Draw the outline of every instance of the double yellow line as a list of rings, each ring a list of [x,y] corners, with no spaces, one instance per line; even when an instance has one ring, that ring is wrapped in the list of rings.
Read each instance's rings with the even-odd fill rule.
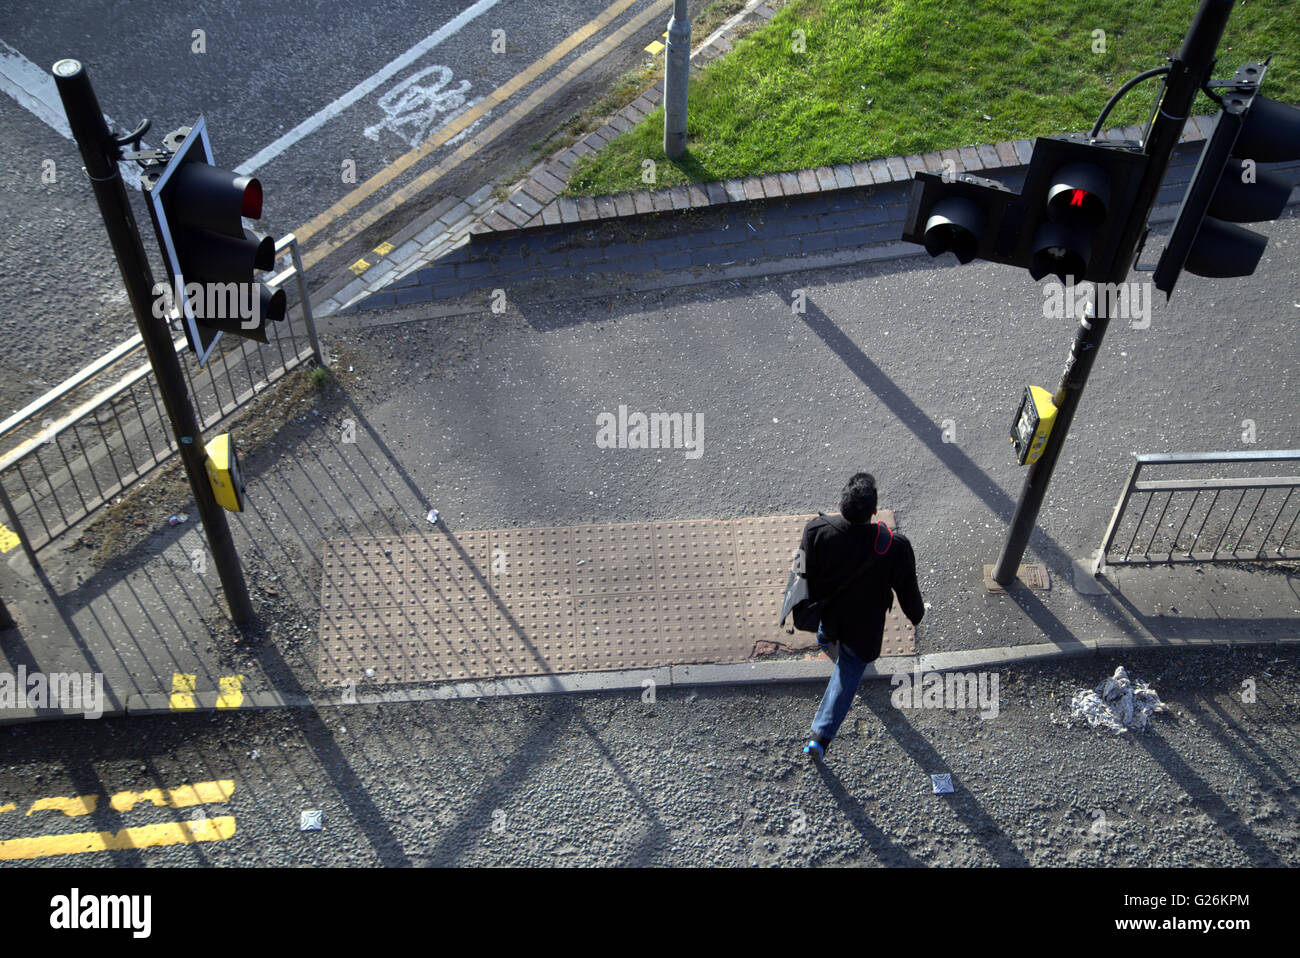
[[[106,831],[48,835],[0,841],[0,860],[20,860],[99,851],[123,850],[186,843],[219,841],[232,837],[237,829],[233,815],[127,828],[116,832]],[[109,806],[119,812],[129,811],[141,803],[177,809],[229,801],[235,787],[232,779],[191,784],[168,790],[154,789],[141,792],[123,791],[110,796]],[[39,811],[60,811],[68,817],[78,817],[94,813],[98,805],[99,795],[36,799],[28,809],[27,816]],[[0,812],[13,811],[15,804],[0,805]]]
[[[534,109],[658,15],[663,16],[672,0],[655,0],[647,8],[537,90],[502,117],[460,146],[454,153],[326,239],[303,251],[303,265],[308,269],[439,179],[509,130]],[[558,61],[633,5],[637,0],[618,0],[520,73],[438,130],[426,143],[406,153],[294,232],[300,243],[316,235],[435,150],[469,128],[502,102],[555,65]]]

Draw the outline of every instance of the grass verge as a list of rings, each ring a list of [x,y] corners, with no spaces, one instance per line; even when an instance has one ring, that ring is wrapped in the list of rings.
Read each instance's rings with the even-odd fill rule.
[[[662,151],[663,108],[595,155],[582,158],[570,179],[569,195],[598,195],[642,189],[643,160],[656,162],[656,187],[717,180],[1088,129],[1111,94],[1131,76],[1162,63],[1179,46],[1198,4],[1192,0],[1006,0],[1000,3],[959,4],[950,0],[792,0],[768,25],[740,39],[731,52],[702,71],[691,83],[687,154],[669,161]],[[1238,4],[1219,49],[1219,77],[1227,77],[1242,62],[1277,54],[1266,81],[1266,95],[1284,102],[1300,102],[1300,1]],[[1144,123],[1160,84],[1157,79],[1133,90],[1109,116],[1108,127]],[[1212,112],[1212,103],[1202,95],[1196,112]]]
[[[664,58],[661,54],[650,56],[639,66],[621,75],[596,102],[571,116],[545,139],[534,144],[530,149],[534,164],[541,156],[548,156],[565,149],[590,132],[602,126],[609,117],[621,110],[661,79],[664,73]],[[692,22],[692,38],[703,38],[744,7],[744,0],[715,0],[696,15]]]

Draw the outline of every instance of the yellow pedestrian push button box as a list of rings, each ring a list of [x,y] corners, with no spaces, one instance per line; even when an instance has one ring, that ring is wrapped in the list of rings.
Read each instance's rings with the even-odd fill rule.
[[[206,445],[206,470],[217,504],[230,511],[242,512],[244,501],[244,485],[239,472],[236,451],[229,432],[216,437]]]
[[[1057,408],[1050,393],[1041,387],[1027,386],[1009,436],[1015,447],[1019,464],[1023,465],[1035,463],[1043,452],[1057,415]]]

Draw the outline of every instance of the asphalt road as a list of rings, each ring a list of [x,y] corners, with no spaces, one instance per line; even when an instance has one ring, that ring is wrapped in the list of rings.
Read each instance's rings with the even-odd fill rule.
[[[0,57],[13,68],[47,74],[54,61],[69,56],[85,63],[104,111],[121,128],[132,128],[145,116],[154,124],[144,143],[156,146],[166,132],[205,115],[218,165],[252,169],[265,186],[265,214],[257,227],[276,236],[298,229],[434,134],[445,122],[490,94],[608,7],[604,0],[489,0],[421,3],[397,0],[361,6],[332,3],[289,6],[251,0],[222,4],[145,2],[123,11],[108,1],[51,6],[19,0],[0,12]],[[134,324],[75,145],[5,94],[0,97],[0,130],[5,174],[0,192],[0,221],[6,225],[8,265],[0,286],[6,307],[0,321],[0,410],[15,410],[134,332]],[[664,28],[656,18],[523,119],[515,128],[309,271],[316,286],[446,195],[464,196],[537,160],[529,150],[599,94],[612,79],[646,59],[642,48]],[[553,67],[496,104],[475,126],[394,178],[355,210],[366,209],[452,152],[462,141],[519,103],[559,68]],[[562,66],[650,3],[638,0],[559,62]],[[146,209],[136,196],[136,216],[150,249],[154,244]]]
[[[670,690],[648,701],[638,692],[180,718],[58,723],[0,729],[0,857],[16,853],[14,839],[234,817],[232,836],[219,841],[0,861],[4,866],[271,866],[954,865],[1271,866],[1300,864],[1296,778],[1300,662],[1295,651],[1253,650],[1074,659],[1034,668],[1000,669],[994,710],[896,707],[886,681],[866,685],[824,767],[812,766],[798,751],[822,689],[815,685]],[[1064,724],[1073,692],[1093,687],[1119,664],[1151,683],[1173,712],[1155,716],[1149,732],[1124,734]],[[141,801],[129,810],[114,811],[108,796],[223,780],[234,784],[227,800],[170,809]],[[94,812],[72,816],[41,798],[99,795]],[[954,793],[934,795],[931,774],[952,774]],[[320,810],[322,830],[300,831],[302,811]],[[1254,679],[1254,702],[1242,701],[1246,679]]]

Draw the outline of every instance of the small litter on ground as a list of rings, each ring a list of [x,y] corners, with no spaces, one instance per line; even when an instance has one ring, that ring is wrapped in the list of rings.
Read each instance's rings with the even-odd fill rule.
[[[323,826],[323,815],[322,810],[305,810],[301,812],[300,827],[300,831],[317,830],[322,830]]]
[[[1120,734],[1134,728],[1145,730],[1152,715],[1169,711],[1153,689],[1144,682],[1131,680],[1123,666],[1118,666],[1111,677],[1106,679],[1093,690],[1079,690],[1073,696],[1071,702],[1071,720],[1078,719],[1085,720],[1092,728],[1103,727]]]
[[[938,794],[953,793],[954,789],[951,772],[943,774],[932,774],[930,777],[932,781],[933,793]]]

